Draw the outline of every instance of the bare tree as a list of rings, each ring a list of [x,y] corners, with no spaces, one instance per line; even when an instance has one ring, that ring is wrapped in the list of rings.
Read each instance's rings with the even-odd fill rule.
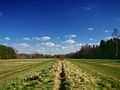
[[[118,29],[114,28],[114,29],[111,36],[116,39],[120,38],[120,31],[119,33]]]
[[[119,33],[118,29],[114,28],[114,29],[111,36],[113,37],[113,41],[114,39],[116,43],[116,52],[115,55],[117,59],[118,56],[118,40],[120,37],[120,31]]]

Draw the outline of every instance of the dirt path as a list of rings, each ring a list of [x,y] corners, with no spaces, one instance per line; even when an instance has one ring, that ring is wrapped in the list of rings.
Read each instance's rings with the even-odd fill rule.
[[[66,90],[65,83],[64,82],[66,81],[66,77],[64,67],[64,61],[59,61],[59,62],[56,66],[55,78],[54,85],[54,90]]]
[[[64,83],[66,80],[66,78],[64,66],[62,61],[61,65],[62,63],[61,67],[62,65],[61,69],[60,78],[61,82],[60,85],[59,90],[66,90],[66,86],[65,88],[66,83]]]

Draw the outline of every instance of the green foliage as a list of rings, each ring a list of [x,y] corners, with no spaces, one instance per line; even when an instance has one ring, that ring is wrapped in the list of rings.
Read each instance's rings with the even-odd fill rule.
[[[17,57],[15,52],[13,48],[4,46],[2,45],[0,45],[0,59],[16,59]]]

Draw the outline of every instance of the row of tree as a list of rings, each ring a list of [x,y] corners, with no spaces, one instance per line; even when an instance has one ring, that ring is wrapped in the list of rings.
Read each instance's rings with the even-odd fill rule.
[[[87,45],[81,47],[80,51],[78,51],[75,53],[66,54],[65,56],[67,57],[76,58],[92,58],[97,59],[95,58],[100,59],[120,59],[120,34],[117,29],[114,29],[112,34],[112,38],[109,40],[102,40],[100,41],[100,45],[92,45],[92,46],[87,44]]]
[[[13,48],[1,45],[0,46],[0,59],[16,59],[17,57],[17,56]]]
[[[31,59],[44,58],[52,58],[52,56],[50,55],[46,55],[37,53],[29,54],[21,53],[23,54],[17,54],[17,58],[20,59]]]

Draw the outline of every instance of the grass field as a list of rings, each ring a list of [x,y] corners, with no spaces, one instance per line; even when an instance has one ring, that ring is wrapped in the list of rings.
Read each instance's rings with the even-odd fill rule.
[[[120,61],[118,60],[69,60],[76,65],[77,65],[77,69],[78,68],[83,72],[84,72],[86,76],[82,78],[86,78],[87,76],[87,79],[91,82],[88,84],[92,85],[91,88],[92,90],[96,89],[94,90],[98,89],[103,90],[119,90],[120,88]]]
[[[120,60],[95,60],[77,59],[79,60],[73,59],[60,60],[56,59],[36,59],[30,60],[32,59],[29,59],[25,60],[0,60],[0,90],[120,90]]]

